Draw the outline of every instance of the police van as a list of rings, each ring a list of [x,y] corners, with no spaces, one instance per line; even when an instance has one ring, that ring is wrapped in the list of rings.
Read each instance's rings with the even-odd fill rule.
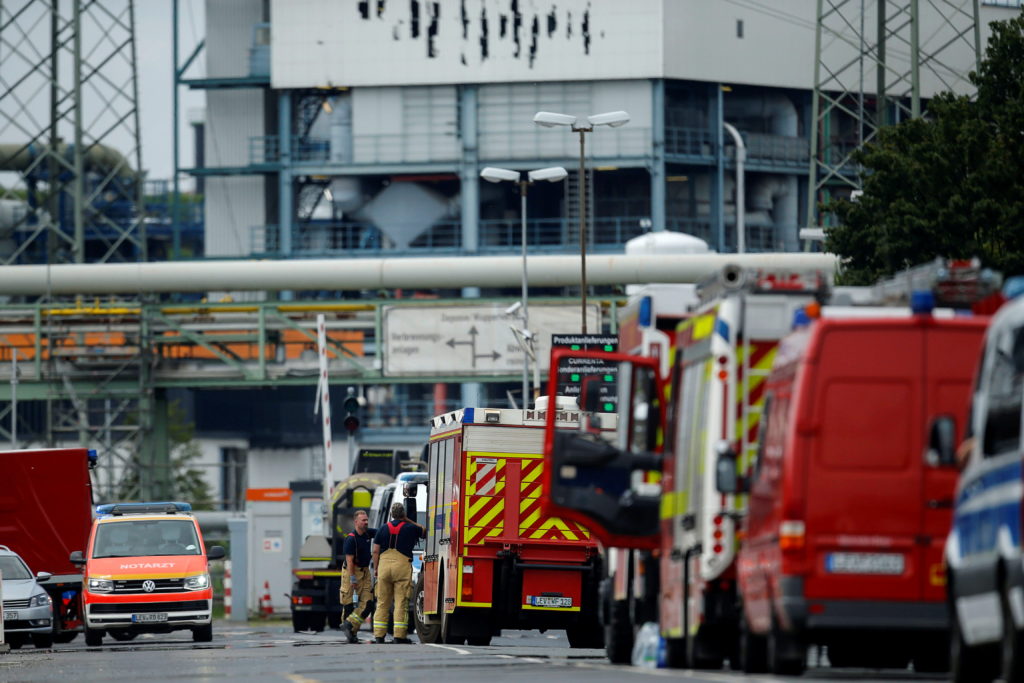
[[[83,614],[85,623],[85,638],[87,646],[100,646],[106,634],[119,641],[134,639],[139,633],[191,630],[194,642],[212,641],[212,608],[213,592],[207,562],[224,558],[226,550],[218,545],[206,550],[200,528],[188,503],[176,502],[154,503],[122,503],[99,505],[85,552],[76,550],[69,556],[72,563],[84,566]]]
[[[999,677],[1007,681],[1024,680],[1024,568],[1022,564],[1021,540],[1024,487],[1022,483],[1022,404],[1024,400],[1024,297],[1018,297],[995,314],[987,334],[971,405],[970,422],[972,436],[961,448],[968,451],[955,494],[953,525],[946,544],[947,586],[951,615],[951,661],[954,681],[983,681]],[[948,438],[938,446],[948,453],[955,447]]]

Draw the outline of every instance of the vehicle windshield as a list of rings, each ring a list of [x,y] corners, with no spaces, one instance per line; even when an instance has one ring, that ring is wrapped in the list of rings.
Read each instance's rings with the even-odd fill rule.
[[[25,564],[19,557],[10,555],[0,556],[0,570],[3,580],[23,580],[32,578],[31,572]]]
[[[98,526],[93,547],[92,558],[101,558],[147,556],[195,555],[202,554],[193,522],[187,519],[177,520],[127,520],[103,523]]]

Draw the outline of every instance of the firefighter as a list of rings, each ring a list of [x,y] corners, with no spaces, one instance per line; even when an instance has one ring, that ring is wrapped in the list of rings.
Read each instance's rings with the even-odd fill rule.
[[[407,637],[408,623],[408,606],[411,588],[413,550],[418,540],[426,536],[425,528],[407,517],[403,503],[394,503],[391,508],[392,520],[378,530],[374,539],[372,558],[374,574],[377,580],[376,589],[377,606],[374,615],[373,632],[377,643],[383,643],[394,602],[394,643],[406,644],[413,642]]]
[[[353,593],[358,596],[358,604],[351,612],[342,624],[342,629],[346,634],[349,643],[358,643],[357,632],[364,621],[373,611],[373,602],[372,581],[370,569],[371,555],[371,542],[376,532],[376,529],[368,529],[369,518],[366,510],[357,510],[353,516],[355,529],[344,540],[342,552],[345,559],[342,572],[340,592],[340,601],[343,609],[351,609]]]

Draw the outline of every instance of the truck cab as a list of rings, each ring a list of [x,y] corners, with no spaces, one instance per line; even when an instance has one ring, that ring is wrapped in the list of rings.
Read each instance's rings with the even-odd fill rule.
[[[208,566],[209,561],[225,558],[224,548],[217,546],[205,547],[200,528],[187,502],[162,502],[158,503],[118,503],[98,506],[86,550],[72,552],[71,563],[84,566],[84,588],[83,599],[86,644],[91,647],[102,645],[103,636],[109,635],[116,640],[129,640],[144,632],[164,633],[176,630],[191,630],[194,642],[209,642],[212,638],[212,587]]]

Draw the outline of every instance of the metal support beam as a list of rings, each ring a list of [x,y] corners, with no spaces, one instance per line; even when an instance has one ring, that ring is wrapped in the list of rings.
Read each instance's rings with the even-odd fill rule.
[[[652,89],[652,158],[650,166],[651,192],[651,231],[664,231],[666,226],[666,193],[665,148],[665,83],[663,79],[655,79],[651,81]]]
[[[466,252],[475,253],[479,247],[479,181],[477,115],[477,87],[473,85],[464,85],[459,87],[459,134],[462,144],[462,157],[460,167],[460,179],[461,189],[460,198],[463,248]]]

